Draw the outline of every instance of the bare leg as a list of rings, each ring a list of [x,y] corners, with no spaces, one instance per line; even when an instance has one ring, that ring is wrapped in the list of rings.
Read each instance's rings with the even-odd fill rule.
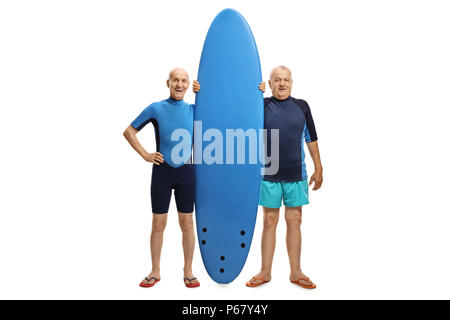
[[[184,262],[185,260],[184,269],[184,278],[194,278],[192,271],[192,264],[195,245],[195,237],[193,225],[193,220],[192,213],[184,213],[178,212],[180,227],[182,231],[182,241],[184,256]],[[198,282],[196,279],[191,281],[185,280],[185,283],[190,284],[195,284]]]
[[[254,278],[260,279],[264,279],[266,281],[271,281],[271,273],[272,265],[276,242],[276,229],[279,218],[279,208],[271,208],[263,207],[264,218],[264,222],[261,245],[262,263],[261,270]],[[259,284],[264,281],[252,279],[248,282],[251,284]]]
[[[291,271],[290,278],[291,281],[296,281],[300,279],[305,279],[298,282],[302,284],[307,286],[312,285],[312,283],[301,270],[300,262],[301,252],[301,231],[300,229],[302,217],[302,207],[300,206],[298,207],[285,207],[285,218],[287,225],[286,244],[290,263],[290,267]]]
[[[152,264],[152,269],[151,273],[146,277],[148,278],[155,277],[160,280],[160,259],[163,241],[163,235],[167,222],[167,213],[164,214],[153,214],[152,226],[152,230],[150,239],[150,243]],[[155,282],[154,278],[149,281],[144,279],[143,282],[145,284],[151,284]]]

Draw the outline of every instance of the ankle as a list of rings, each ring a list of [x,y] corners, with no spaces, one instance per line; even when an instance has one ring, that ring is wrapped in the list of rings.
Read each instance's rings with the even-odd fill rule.
[[[184,275],[185,274],[192,274],[192,268],[188,267],[187,267],[183,268]]]
[[[260,274],[266,276],[264,277],[269,277],[270,279],[271,275],[271,270],[261,269],[259,273]]]
[[[302,273],[301,269],[297,268],[299,269],[295,268],[297,269],[291,269],[291,275],[293,275],[302,274],[303,272]]]

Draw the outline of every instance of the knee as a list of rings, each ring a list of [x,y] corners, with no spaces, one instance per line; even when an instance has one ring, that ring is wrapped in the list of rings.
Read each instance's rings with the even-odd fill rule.
[[[278,215],[266,215],[264,218],[264,228],[275,228],[277,226],[278,220],[279,219]]]
[[[166,221],[161,219],[154,219],[152,223],[152,232],[155,233],[162,233],[165,229],[166,225]]]
[[[188,215],[180,217],[180,227],[183,233],[184,232],[189,232],[193,231],[193,220],[192,215]]]
[[[288,215],[285,216],[285,219],[288,227],[293,226],[291,227],[296,227],[300,226],[302,221],[302,217],[301,212],[295,212],[297,213],[292,213]]]

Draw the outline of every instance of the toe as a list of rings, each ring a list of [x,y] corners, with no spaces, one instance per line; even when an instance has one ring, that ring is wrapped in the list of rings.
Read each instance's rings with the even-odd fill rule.
[[[313,284],[310,280],[304,279],[302,279],[298,281],[300,284],[307,286],[311,286]]]
[[[263,280],[260,278],[253,277],[253,278],[249,280],[249,283],[253,285],[258,285],[263,283],[267,280]]]
[[[193,276],[189,276],[191,277],[185,277],[184,282],[185,280],[185,284],[192,285],[194,285],[198,283],[198,280]],[[187,279],[191,279],[194,278],[196,279],[190,280]]]
[[[155,283],[156,281],[154,277],[157,277],[152,275],[149,276],[141,282],[146,285],[151,285]]]

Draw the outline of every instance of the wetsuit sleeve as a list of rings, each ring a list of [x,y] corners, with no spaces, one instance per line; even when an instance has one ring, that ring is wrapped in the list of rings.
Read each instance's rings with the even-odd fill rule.
[[[139,131],[154,118],[154,109],[151,105],[144,109],[141,113],[131,124],[131,125],[135,130]]]

